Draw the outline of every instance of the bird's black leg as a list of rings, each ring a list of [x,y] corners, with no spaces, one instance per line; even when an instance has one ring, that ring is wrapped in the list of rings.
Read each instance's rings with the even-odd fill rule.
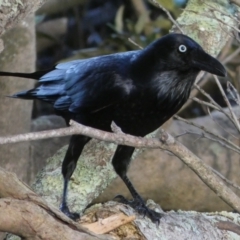
[[[116,196],[121,202],[129,205],[135,209],[139,213],[149,217],[153,222],[157,222],[158,223],[160,222],[161,214],[158,213],[150,209],[146,206],[144,201],[142,198],[135,189],[130,181],[126,175],[128,166],[131,160],[132,155],[134,151],[134,148],[132,147],[127,146],[119,145],[113,157],[112,162],[114,168],[117,173],[122,179],[128,188],[133,197],[133,201],[129,201],[124,197],[120,195]]]
[[[73,135],[70,140],[69,146],[63,161],[62,166],[62,173],[64,180],[64,185],[62,202],[60,206],[60,210],[69,217],[74,220],[78,219],[79,218],[79,214],[75,213],[71,213],[67,205],[67,192],[69,180],[75,170],[78,159],[85,145],[91,138],[81,135]]]

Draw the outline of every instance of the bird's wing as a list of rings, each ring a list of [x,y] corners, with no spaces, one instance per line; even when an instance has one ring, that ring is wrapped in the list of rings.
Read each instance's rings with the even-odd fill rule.
[[[133,82],[129,77],[129,61],[131,54],[115,54],[106,56],[93,58],[85,60],[79,60],[58,64],[54,70],[41,77],[39,81],[41,85],[37,94],[46,97],[50,95],[50,97],[54,98],[54,109],[62,111],[69,111],[75,113],[82,110],[94,112],[121,102],[129,96],[134,88]]]

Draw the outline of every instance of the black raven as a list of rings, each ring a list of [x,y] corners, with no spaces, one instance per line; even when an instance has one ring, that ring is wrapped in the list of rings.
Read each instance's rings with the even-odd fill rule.
[[[155,41],[143,50],[132,51],[90,58],[91,59],[77,60],[58,64],[53,69],[41,72],[27,73],[14,73],[0,72],[1,76],[13,76],[36,79],[38,80],[39,86],[33,89],[16,93],[11,97],[26,99],[38,99],[52,104],[57,114],[63,117],[68,125],[70,118],[84,125],[111,132],[112,120],[125,133],[143,137],[158,128],[178,111],[188,99],[192,86],[197,75],[202,70],[221,76],[226,76],[226,71],[220,62],[205,52],[199,44],[189,37],[181,34],[171,33]],[[129,204],[139,212],[148,216],[153,222],[158,222],[161,215],[147,208],[142,198],[137,192],[128,178],[126,172],[135,148],[119,144],[111,161],[116,172],[122,179],[133,196],[133,201],[128,201],[122,196],[118,197],[124,202]],[[71,213],[67,205],[67,190],[69,180],[75,169],[78,160],[85,145],[91,138],[81,135],[72,135],[62,166],[62,172],[64,180],[64,186],[62,203],[60,208],[67,215],[73,219],[77,218],[77,214]]]

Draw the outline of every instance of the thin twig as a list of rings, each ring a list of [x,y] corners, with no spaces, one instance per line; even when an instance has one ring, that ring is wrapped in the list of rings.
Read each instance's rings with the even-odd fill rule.
[[[194,84],[194,87],[198,89],[197,90],[201,91],[199,92],[201,93],[206,97],[208,98],[210,102],[220,110],[221,108],[221,107],[211,96],[211,95],[206,92],[200,87],[196,84]]]
[[[220,109],[213,104],[205,101],[197,98],[195,97],[192,98],[189,98],[192,100],[202,105],[204,105],[208,107],[210,107],[216,110],[218,110]]]
[[[34,140],[52,137],[63,136],[75,134],[80,134],[105,141],[125,145],[132,146],[140,148],[158,148],[163,150],[167,150],[179,158],[202,179],[203,182],[208,186],[224,201],[231,207],[240,213],[240,199],[231,189],[226,187],[222,180],[217,177],[207,165],[190,151],[180,143],[175,140],[171,135],[163,131],[160,134],[160,138],[145,138],[137,137],[126,134],[119,134],[97,130],[93,128],[84,126],[71,120],[69,128],[64,128],[55,130],[39,132],[24,134],[8,137],[0,137],[0,144],[3,144],[16,142]]]
[[[48,130],[30,133],[8,136],[4,137],[0,137],[0,145],[3,144],[14,143],[28,141],[43,139],[58,137],[67,136],[77,134],[85,135],[90,137],[109,142],[113,142],[119,144],[120,144],[142,148],[146,147],[155,148],[159,145],[159,139],[138,137],[127,134],[122,133],[113,133],[100,130],[85,126],[76,122],[72,120],[70,122],[70,127],[61,128],[52,130]]]
[[[169,19],[179,30],[183,35],[184,33],[184,32],[180,26],[175,20],[172,16],[171,13],[158,2],[155,0],[148,0],[151,2],[156,6],[164,11],[167,15]]]
[[[204,96],[208,98],[212,105],[216,106],[218,108],[217,110],[222,113],[236,126],[235,124],[235,120],[233,119],[231,115],[227,114],[224,110],[212,97],[196,84],[194,84],[194,88],[195,86]],[[212,107],[211,105],[207,104],[204,102],[201,103],[207,105],[210,107]],[[221,85],[219,82],[219,86],[221,87]],[[214,77],[216,78],[215,74]]]
[[[216,20],[225,25],[231,28],[237,32],[240,33],[240,30],[237,28],[229,24],[228,24],[222,20],[217,17],[214,11],[213,12],[213,13],[215,17]],[[236,20],[235,18],[234,20]]]
[[[237,22],[238,22],[240,21],[236,18],[238,17],[234,17],[234,15],[228,14],[226,12],[222,11],[221,10],[216,8],[209,4],[205,1],[203,3],[208,6],[209,6],[211,11],[216,11],[222,14],[223,15],[228,17]]]
[[[240,186],[239,186],[225,177],[219,172],[211,167],[210,167],[213,172],[228,184],[233,187],[239,190],[240,190]]]
[[[240,106],[240,97],[238,92],[234,86],[233,86],[231,82],[228,81],[227,84],[227,90],[228,92],[231,96],[237,105]]]
[[[216,224],[217,228],[225,231],[229,232],[229,231],[234,233],[238,235],[239,237],[240,233],[240,226],[237,224],[233,222],[227,221],[218,221]]]
[[[143,47],[138,44],[133,40],[130,38],[128,38],[128,41],[139,48],[139,49],[143,49]]]
[[[217,77],[214,74],[214,78],[216,82],[223,97],[229,109],[232,121],[237,129],[238,131],[239,133],[240,131],[240,125],[238,120],[234,112],[233,111],[232,107],[222,87]]]
[[[188,130],[188,131],[185,132],[185,135],[188,134],[196,135],[200,137],[196,140],[199,140],[201,138],[205,138],[214,142],[216,142],[222,146],[231,150],[240,154],[240,148],[236,149],[234,146],[234,148],[228,145],[229,142],[228,141],[224,141],[228,143],[227,144],[220,140],[215,138],[216,137],[212,137],[208,136],[203,132],[196,132]]]
[[[231,136],[236,139],[238,139],[240,138],[236,136],[226,130],[226,128],[216,121],[212,115],[212,113],[211,113],[209,108],[207,108],[208,112],[209,115],[213,122],[218,126],[225,132]]]
[[[207,129],[203,126],[199,125],[198,124],[188,120],[182,118],[177,115],[174,116],[174,117],[179,120],[195,127],[196,127],[200,129],[206,133],[214,137],[215,138],[219,139],[225,143],[225,144],[230,145],[233,149],[231,150],[235,149],[236,152],[240,153],[240,147],[234,144],[234,143],[227,139],[219,135],[214,133]]]
[[[230,38],[227,42],[225,46],[223,48],[218,57],[218,61],[219,59],[223,64],[224,62],[222,61],[226,59],[227,57],[228,59],[228,56],[231,50],[233,44],[234,38]]]
[[[222,63],[225,64],[232,60],[234,58],[239,55],[240,51],[240,47],[238,47],[234,52],[229,55],[224,59],[223,59]]]

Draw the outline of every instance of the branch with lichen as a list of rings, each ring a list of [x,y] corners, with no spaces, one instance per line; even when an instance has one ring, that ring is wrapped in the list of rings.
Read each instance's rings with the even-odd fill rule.
[[[83,134],[103,141],[112,142],[119,144],[123,144],[140,148],[159,148],[172,153],[178,157],[196,173],[217,195],[234,209],[240,212],[240,200],[219,178],[204,162],[192,153],[185,147],[177,141],[169,134],[162,130],[158,138],[145,138],[137,137],[122,133],[118,128],[117,133],[104,132],[103,131],[84,126],[73,121],[71,121],[71,126],[67,128],[63,128],[58,130],[53,130],[26,134],[22,134],[6,138],[5,142],[3,137],[0,139],[0,143],[3,144],[20,141],[27,141],[64,135]],[[30,190],[27,186],[22,184],[13,174],[7,173],[0,169],[1,172],[0,177],[0,193],[2,205],[0,203],[0,216],[5,216],[6,212],[5,206],[7,203],[10,207],[8,211],[8,216],[5,220],[5,224],[0,224],[0,231],[9,231],[22,236],[26,236],[29,232],[31,228],[37,230],[29,224],[27,230],[24,228],[18,228],[18,223],[14,229],[10,229],[11,225],[11,220],[15,218],[15,222],[21,222],[22,216],[20,211],[28,211],[29,215],[24,217],[25,221],[34,222],[34,219],[45,219],[46,227],[53,223],[52,229],[59,228],[55,224],[54,218],[61,219],[60,224],[64,224],[63,231],[66,227],[70,237],[73,233],[64,225],[66,224],[72,226],[72,222],[56,209],[52,207]],[[38,233],[40,237],[44,232],[44,224],[42,230]],[[8,200],[7,197],[10,197],[16,200]],[[66,237],[63,239],[72,239]],[[54,234],[54,230],[50,232]],[[55,239],[50,237],[47,239]],[[81,226],[79,230],[82,231]]]
[[[138,148],[159,148],[170,152],[179,158],[201,178],[203,182],[207,185],[224,201],[230,206],[237,211],[240,212],[240,201],[239,197],[220,180],[203,161],[196,156],[189,150],[176,140],[169,134],[164,131],[162,131],[159,138],[145,138],[137,137],[130,135],[122,133],[111,133],[85,126],[76,122],[72,121],[70,123],[70,127],[61,129],[17,135],[16,136],[6,137],[0,138],[0,144],[12,143],[17,142],[35,140],[40,139],[78,134],[84,135],[104,141],[109,142],[113,142],[117,144],[132,146]]]

